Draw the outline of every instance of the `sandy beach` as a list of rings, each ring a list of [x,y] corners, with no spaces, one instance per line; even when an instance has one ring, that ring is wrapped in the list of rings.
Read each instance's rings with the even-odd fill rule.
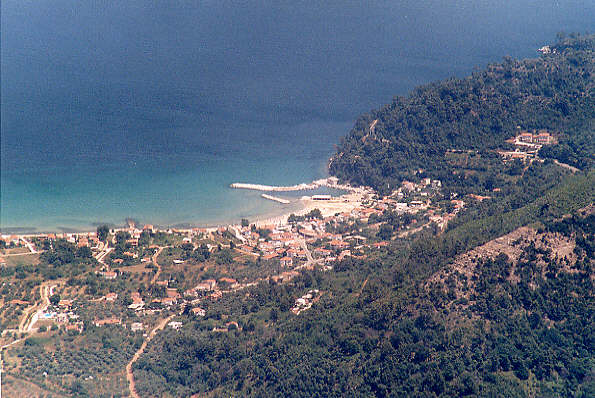
[[[351,211],[362,207],[362,201],[369,193],[364,190],[358,190],[333,198],[330,200],[312,200],[311,197],[305,196],[297,200],[301,206],[300,210],[287,212],[277,216],[268,216],[264,215],[255,219],[250,221],[258,227],[262,227],[268,225],[279,225],[287,223],[288,217],[292,214],[300,216],[306,214],[315,209],[319,209],[324,217],[331,216],[340,213],[351,212]]]
[[[265,194],[261,194],[262,200],[272,200],[282,205],[269,212],[252,216],[246,217],[249,221],[259,227],[286,224],[288,218],[291,214],[304,215],[315,209],[319,209],[324,217],[339,213],[350,212],[354,209],[361,207],[361,203],[365,196],[369,195],[369,191],[363,188],[340,184],[335,177],[329,177],[324,179],[316,180],[309,183],[304,183],[291,186],[275,186],[238,183],[230,187],[235,188],[269,192],[285,192],[296,191],[309,190],[324,187],[345,191],[347,192],[339,196],[334,196],[329,200],[312,200],[313,196],[291,197],[279,197]],[[165,230],[169,228],[181,230],[195,228],[203,228],[209,230],[215,230],[222,227],[233,226],[239,226],[240,219],[217,223],[210,223],[192,222],[163,225],[153,222],[156,227]],[[26,228],[12,230],[11,228],[2,231],[2,234],[16,234],[26,236],[42,235],[46,233],[87,233],[94,232],[94,228],[83,227],[79,229],[65,230],[56,230],[52,228],[36,228],[32,231]],[[116,228],[121,228],[124,226],[109,224]]]

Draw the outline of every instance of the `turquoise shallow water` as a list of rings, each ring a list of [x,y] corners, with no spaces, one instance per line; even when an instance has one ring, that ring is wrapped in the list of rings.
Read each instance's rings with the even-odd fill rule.
[[[145,223],[169,226],[184,224],[197,225],[216,225],[264,215],[277,215],[297,207],[284,205],[261,198],[261,192],[232,189],[228,186],[234,182],[248,182],[268,184],[294,184],[326,176],[326,160],[333,150],[330,143],[319,140],[302,146],[297,153],[298,142],[289,151],[270,144],[270,152],[261,147],[245,149],[245,153],[259,151],[248,158],[233,153],[183,154],[162,157],[155,154],[149,158],[134,156],[128,161],[119,160],[98,164],[96,159],[79,158],[70,165],[60,165],[44,172],[33,167],[4,174],[2,180],[2,226],[5,231],[90,230],[95,224],[106,222],[121,225],[128,216]],[[318,124],[317,128],[326,128],[330,135],[342,134],[348,126],[342,124]],[[318,143],[319,152],[308,148]],[[299,192],[287,196],[300,196]]]
[[[0,230],[9,231],[86,230],[103,221],[121,225],[127,217],[159,225],[195,224],[210,225],[284,211],[283,205],[260,198],[260,193],[228,188],[231,182],[291,185],[326,176],[326,164],[340,138],[347,134],[358,115],[390,101],[394,95],[404,95],[416,85],[453,76],[462,76],[505,55],[520,57],[537,56],[536,49],[553,40],[558,31],[592,31],[595,2],[572,0],[566,2],[521,0],[513,3],[467,0],[405,0],[397,2],[315,2],[306,5],[294,2],[159,2],[127,1],[83,2],[72,0],[1,1],[1,137]]]

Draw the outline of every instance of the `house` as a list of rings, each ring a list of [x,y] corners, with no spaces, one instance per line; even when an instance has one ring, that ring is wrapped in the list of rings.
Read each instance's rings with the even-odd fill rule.
[[[455,210],[459,211],[458,210],[464,207],[465,203],[464,201],[460,200],[453,200],[455,199],[451,200],[451,203],[455,206]]]
[[[318,237],[318,233],[315,231],[311,229],[300,229],[299,232],[302,235],[306,238],[314,238]]]
[[[388,242],[384,241],[380,241],[382,242],[376,242],[372,244],[374,248],[378,249],[382,247],[386,247],[388,246]]]
[[[126,241],[127,244],[129,244],[134,247],[137,247],[139,243],[139,239],[137,238],[131,238]]]
[[[112,301],[114,301],[118,298],[118,294],[116,293],[109,293],[102,298],[106,301],[114,302]]]
[[[132,292],[130,296],[132,300],[132,302],[128,307],[129,309],[138,310],[142,309],[143,308],[145,304],[143,300],[138,292]]]
[[[215,290],[216,285],[216,281],[213,279],[209,279],[201,282],[195,287],[195,290],[206,291],[211,291]]]
[[[206,311],[204,309],[197,307],[196,308],[192,308],[191,311],[194,315],[204,317],[206,315]]]
[[[332,251],[328,249],[322,248],[318,248],[314,249],[314,254],[319,257],[326,257],[331,255],[332,253]]]
[[[168,323],[168,325],[169,327],[175,330],[179,330],[182,326],[183,325],[182,322],[178,321],[172,321]]]
[[[472,194],[467,195],[471,198],[480,202],[487,199],[491,199],[491,197],[489,196],[484,196],[473,194]]]
[[[531,133],[527,132],[522,132],[518,137],[518,141],[526,143],[533,143],[533,136]]]
[[[278,256],[279,255],[275,252],[271,253],[270,253],[263,256],[261,257],[265,260],[270,260]]]
[[[59,301],[58,306],[58,307],[62,307],[69,308],[72,306],[73,302],[73,300],[69,300],[63,299]]]
[[[130,327],[131,331],[133,332],[140,331],[144,330],[144,325],[140,322],[133,322]]]
[[[291,257],[289,257],[285,256],[287,257],[282,257],[280,260],[280,265],[283,267],[291,267],[293,263],[293,261]]]
[[[339,261],[343,260],[345,257],[350,256],[351,256],[351,250],[344,250],[339,254],[338,259]]]
[[[546,131],[540,131],[539,134],[534,135],[533,138],[533,143],[547,145],[551,144],[552,140],[552,136]]]
[[[208,295],[208,297],[212,300],[210,301],[215,301],[219,300],[222,296],[222,292],[220,291],[216,291]]]
[[[117,273],[113,271],[105,271],[100,274],[106,279],[111,280],[112,280],[116,278],[117,277]]]
[[[338,249],[346,248],[349,247],[349,242],[344,241],[340,240],[332,240],[330,243],[331,247]]]
[[[180,296],[176,288],[166,288],[166,293],[167,297],[172,298],[179,298]]]
[[[82,333],[83,329],[83,322],[79,322],[81,321],[75,323],[66,325],[65,327],[66,331],[75,331],[79,333],[79,334]]]
[[[402,183],[402,187],[406,190],[412,192],[410,191],[414,191],[416,186],[415,185],[413,182],[407,181],[403,181]]]
[[[67,323],[69,320],[68,314],[64,313],[57,313],[55,317],[56,321],[60,323]]]
[[[177,299],[172,297],[166,297],[161,299],[161,303],[166,306],[172,306],[176,304],[177,303]]]
[[[288,271],[284,272],[279,275],[275,275],[271,277],[271,280],[275,282],[286,282],[290,280],[299,275],[299,272],[295,271]]]

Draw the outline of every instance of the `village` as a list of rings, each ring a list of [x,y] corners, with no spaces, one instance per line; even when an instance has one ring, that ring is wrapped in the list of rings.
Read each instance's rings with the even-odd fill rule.
[[[14,235],[1,235],[0,271],[3,275],[0,320],[3,326],[1,336],[3,347],[15,346],[32,336],[55,336],[62,333],[84,339],[106,328],[119,328],[123,333],[141,337],[144,342],[127,365],[128,384],[133,386],[132,365],[140,357],[148,343],[161,331],[179,332],[187,323],[199,321],[213,333],[226,333],[248,327],[239,319],[231,319],[216,303],[242,291],[263,284],[291,284],[305,272],[316,270],[327,273],[343,261],[362,260],[388,248],[393,240],[405,239],[426,229],[439,234],[465,205],[465,200],[442,197],[441,181],[423,178],[417,183],[406,181],[389,195],[381,197],[370,190],[351,191],[340,197],[313,195],[303,211],[283,218],[251,223],[247,219],[236,225],[212,228],[162,228],[148,224],[140,226],[131,221],[123,228],[99,228],[94,232]],[[293,298],[294,304],[287,307],[289,316],[298,316],[311,309],[326,292],[318,289],[306,289]],[[76,258],[83,257],[81,269],[70,268],[69,273],[52,274],[60,263],[55,257],[65,250]],[[43,260],[50,279],[40,281],[35,273]],[[4,362],[5,369],[17,370],[18,362]],[[484,200],[471,195],[467,200]]]
[[[423,177],[423,169],[417,182],[405,181],[388,195],[382,196],[368,188],[341,186],[332,178],[315,182],[304,189],[330,186],[345,191],[339,196],[320,194],[302,197],[303,210],[285,216],[251,222],[245,218],[233,225],[205,228],[177,228],[143,225],[129,219],[124,227],[99,226],[96,231],[79,233],[3,234],[0,238],[0,272],[1,280],[0,317],[2,349],[16,347],[33,338],[50,339],[64,334],[83,342],[103,331],[137,338],[143,341],[125,367],[131,395],[134,390],[133,364],[141,357],[148,343],[160,333],[177,333],[187,326],[199,324],[202,329],[215,334],[254,329],[253,325],[227,311],[233,297],[244,294],[248,297],[260,286],[292,285],[291,303],[283,307],[284,316],[297,317],[312,309],[329,291],[311,288],[301,282],[306,272],[331,272],[336,266],[372,258],[391,248],[392,242],[408,240],[425,230],[435,235],[441,234],[458,214],[471,204],[491,200],[491,196],[468,193],[460,197],[455,193],[445,193],[440,180]],[[499,152],[503,161],[519,159],[525,163],[539,160],[537,153],[542,146],[556,141],[547,131],[530,132],[522,131],[507,143],[515,146],[515,152]],[[286,188],[244,184],[238,188],[282,192]],[[4,368],[13,372],[19,370],[19,360],[13,356],[4,361]],[[460,150],[451,152],[454,159],[477,155]],[[285,199],[263,194],[265,198],[285,205]]]
[[[64,240],[79,249],[88,248],[96,262],[95,275],[106,281],[118,281],[141,269],[145,271],[151,266],[151,278],[147,282],[159,289],[130,292],[126,297],[126,309],[135,314],[127,324],[125,315],[92,319],[93,326],[120,325],[134,331],[146,331],[147,325],[138,319],[164,312],[183,312],[187,306],[193,316],[206,316],[206,310],[200,306],[206,300],[218,300],[223,294],[252,286],[263,280],[286,284],[303,270],[318,267],[324,270],[331,270],[334,263],[349,257],[364,258],[372,251],[386,247],[391,239],[399,239],[433,225],[438,230],[443,230],[448,223],[465,204],[463,200],[452,200],[450,214],[433,203],[442,185],[438,180],[424,179],[418,183],[406,182],[389,196],[378,198],[369,191],[351,211],[323,217],[318,208],[302,216],[290,215],[286,222],[257,226],[244,220],[242,224],[216,228],[167,229],[161,230],[151,225],[140,227],[132,224],[124,228],[112,228],[105,240],[99,239],[98,232],[25,235],[2,235],[4,249],[0,261],[1,267],[8,267],[8,262],[23,256],[40,254],[52,247],[54,242]],[[195,251],[201,247],[211,253],[227,249],[238,255],[269,265],[269,269],[280,271],[265,273],[262,277],[251,280],[238,280],[232,275],[197,280],[192,286],[182,288],[176,281],[163,278],[163,260],[158,256],[164,251],[170,250],[175,246]],[[76,312],[82,302],[78,297],[68,297],[62,280],[48,287],[44,303],[34,303],[27,296],[4,301],[3,306],[35,307],[33,314],[18,328],[7,328],[1,333],[33,332],[39,329],[36,325],[48,325],[52,323],[69,331],[83,332],[83,323]],[[408,215],[408,224],[391,234],[380,233],[384,214]],[[84,297],[91,302],[114,303],[120,298],[116,292],[109,292],[99,297]],[[174,256],[167,260],[172,267],[188,264],[188,258]],[[149,244],[148,236],[165,236],[170,244]],[[51,301],[59,295],[61,300]]]
[[[52,327],[81,333],[86,325],[118,325],[147,336],[147,331],[162,314],[188,314],[199,317],[208,317],[208,302],[219,300],[225,294],[254,286],[261,282],[288,283],[303,270],[332,270],[335,264],[347,258],[364,259],[375,251],[388,246],[391,240],[402,239],[428,228],[439,234],[468,202],[489,200],[490,196],[468,194],[466,198],[442,197],[442,181],[422,177],[417,183],[405,181],[389,195],[380,197],[370,189],[339,184],[336,178],[331,177],[293,187],[278,187],[239,183],[231,184],[233,188],[280,192],[297,189],[315,189],[323,186],[345,190],[342,196],[316,195],[301,197],[305,207],[299,213],[251,223],[244,218],[240,224],[208,228],[162,228],[147,224],[141,227],[130,219],[124,228],[111,228],[99,236],[99,230],[85,233],[59,233],[14,235],[2,234],[0,241],[0,269],[8,269],[30,256],[37,257],[54,246],[54,242],[65,241],[80,250],[88,250],[95,261],[94,274],[103,280],[117,282],[135,277],[145,286],[123,294],[111,291],[97,298],[78,290],[70,296],[63,280],[45,281],[39,285],[38,300],[26,295],[2,300],[3,312],[9,306],[15,314],[24,314],[22,319],[8,322],[14,326],[2,329],[2,335],[30,333]],[[557,143],[556,137],[547,130],[521,130],[519,126],[518,134],[505,142],[515,147],[514,151],[498,151],[504,162],[517,159],[526,162],[539,160],[537,153],[543,146]],[[77,310],[86,302],[124,304],[119,314],[114,310],[111,317],[97,317],[86,323],[81,320]],[[254,262],[261,265],[259,272],[234,274],[232,267],[204,267],[197,266],[219,252],[226,255],[224,263]],[[308,293],[296,300],[306,301],[292,312],[297,315],[308,308]],[[264,198],[286,204],[286,199],[264,194]],[[174,329],[182,327],[181,321],[171,321],[167,326]],[[212,330],[223,331],[226,326],[214,325]],[[200,272],[184,273],[191,266]],[[184,281],[179,280],[182,273]]]

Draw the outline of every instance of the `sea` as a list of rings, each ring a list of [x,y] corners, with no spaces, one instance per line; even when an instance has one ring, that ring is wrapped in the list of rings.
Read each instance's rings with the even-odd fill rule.
[[[1,7],[1,143],[0,228],[3,233],[94,230],[98,224],[122,225],[127,218],[162,226],[211,226],[288,212],[288,206],[261,198],[260,192],[230,189],[231,182],[290,185],[325,177],[329,158],[358,116],[407,93],[416,86],[449,77],[462,77],[507,55],[519,58],[538,57],[537,48],[556,40],[556,34],[593,32],[595,17],[595,1],[520,0],[512,2],[480,0],[320,1],[195,1],[173,2],[148,1],[2,0]],[[292,198],[313,192],[296,192]]]

